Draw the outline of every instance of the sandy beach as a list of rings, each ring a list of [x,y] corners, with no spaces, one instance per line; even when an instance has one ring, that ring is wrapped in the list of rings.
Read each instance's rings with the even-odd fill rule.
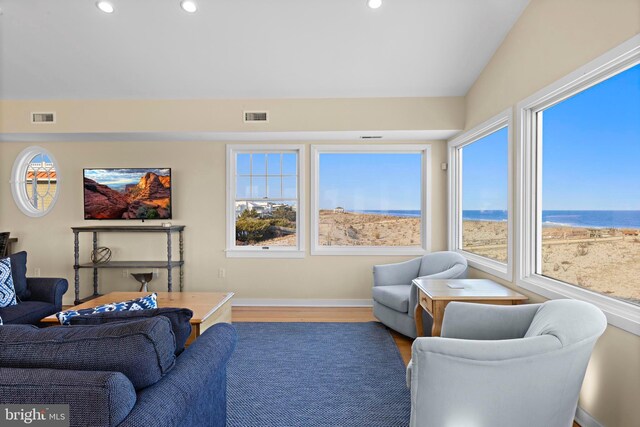
[[[577,285],[593,291],[627,300],[640,305],[640,230],[630,229],[602,229],[561,226],[545,226],[543,230],[542,265],[542,274],[546,276]],[[506,244],[507,222],[487,221],[463,221],[463,246],[465,250],[500,261],[505,261],[507,256]]]
[[[420,218],[372,214],[350,213],[352,212],[338,213],[327,210],[321,210],[319,214],[319,244],[323,246],[417,246],[421,245],[420,228]]]
[[[630,229],[601,229],[561,226],[544,226],[543,230],[542,269],[543,275],[583,287],[593,291],[623,299],[640,305],[640,230]],[[321,210],[319,217],[319,244],[325,246],[405,246],[420,245],[420,218],[358,213],[335,213],[329,210]],[[503,221],[480,221],[464,220],[463,225],[463,247],[466,251],[503,262],[507,261],[507,223]],[[263,245],[295,245],[295,234],[263,241]]]

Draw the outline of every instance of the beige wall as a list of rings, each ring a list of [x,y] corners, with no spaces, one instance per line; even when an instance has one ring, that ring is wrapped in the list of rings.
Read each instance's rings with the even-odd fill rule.
[[[0,101],[0,132],[22,133],[54,132],[67,133],[112,132],[238,132],[263,131],[267,132],[304,131],[421,130],[458,130],[464,127],[464,97],[445,97],[417,98],[299,99],[267,100],[27,100],[10,100]],[[269,124],[243,124],[243,111],[269,111]],[[31,125],[30,112],[51,112],[57,112],[56,123]]]
[[[22,215],[13,202],[8,184],[0,187],[0,229],[7,229],[20,239],[17,247],[28,251],[30,272],[40,269],[42,276],[62,276],[73,280],[73,237],[70,227],[96,223],[83,221],[82,169],[86,167],[172,167],[174,224],[186,224],[185,241],[185,290],[233,290],[238,298],[279,299],[370,299],[371,269],[373,264],[402,260],[407,257],[354,257],[308,256],[303,259],[229,259],[225,257],[225,143],[219,141],[201,142],[162,142],[41,142],[58,159],[61,182],[60,198],[51,213],[36,220]],[[60,100],[0,101],[0,133],[55,133],[196,132],[414,130],[457,130],[464,126],[464,98],[460,97],[434,98],[238,100],[157,100],[153,101],[119,100]],[[445,142],[432,142],[433,180],[432,246],[436,251],[446,246],[445,202],[446,174],[438,165],[446,160]],[[134,239],[119,235],[106,235],[99,243],[113,249],[115,259],[163,259],[165,244],[161,237],[151,235]],[[31,144],[0,141],[0,182],[8,182],[13,161],[19,152]],[[134,289],[136,283],[119,271],[102,271],[100,291]],[[242,122],[242,110],[264,110],[270,113],[269,124],[246,124]],[[29,124],[30,111],[55,111],[57,115],[55,125]],[[82,297],[90,292],[90,271],[82,270]],[[90,235],[84,235],[81,244],[86,259],[90,250]],[[306,186],[309,195],[309,150],[307,150]],[[166,273],[162,272],[152,287],[166,281]],[[73,291],[65,296],[65,303],[73,302]],[[219,268],[226,269],[226,278],[218,278]],[[307,226],[307,246],[311,236]]]
[[[466,113],[466,129],[471,128],[557,80],[640,32],[640,0],[533,0],[527,8],[468,93]],[[593,354],[581,394],[580,406],[603,425],[613,427],[630,427],[640,425],[640,413],[638,406],[640,391],[640,337],[610,326],[598,343]],[[531,298],[532,303],[542,301],[542,297],[525,291]],[[489,277],[484,273],[473,271],[472,277]],[[515,283],[502,282],[515,288]]]
[[[41,144],[53,153],[59,164],[60,196],[54,209],[42,218],[29,218],[19,211],[12,199],[9,185],[0,185],[0,229],[10,230],[19,240],[18,248],[29,252],[28,267],[32,273],[39,268],[42,276],[63,276],[73,283],[73,235],[69,227],[98,223],[83,220],[82,169],[94,167],[172,167],[174,224],[185,224],[186,290],[209,291],[228,290],[236,292],[238,298],[317,299],[370,299],[371,267],[377,263],[395,262],[407,257],[333,256],[307,256],[303,259],[251,259],[225,258],[225,142],[120,142],[98,143],[76,142],[51,142]],[[433,193],[432,247],[437,251],[446,247],[445,205],[446,175],[439,166],[446,158],[445,141],[430,142],[432,147]],[[112,248],[115,259],[164,259],[166,246],[161,235],[137,235],[133,238],[123,235],[104,235],[99,244]],[[0,182],[8,183],[13,162],[19,152],[31,144],[0,142]],[[136,283],[132,278],[122,278],[122,271],[102,270],[101,275],[101,291],[135,289]],[[82,270],[82,297],[90,293],[91,271]],[[87,263],[91,247],[90,234],[86,233],[80,242]],[[154,290],[165,290],[161,283],[166,283],[166,272],[151,285]],[[306,151],[306,194],[309,194],[309,149]],[[226,278],[218,278],[218,268],[226,268]],[[73,302],[73,291],[64,296],[66,304]],[[115,221],[100,221],[99,225],[123,223]],[[309,197],[307,197],[307,225],[309,221]],[[310,231],[307,226],[306,243],[310,241]]]

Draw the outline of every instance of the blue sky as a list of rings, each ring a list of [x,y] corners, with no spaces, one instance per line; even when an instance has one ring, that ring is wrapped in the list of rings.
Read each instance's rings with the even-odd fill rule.
[[[159,175],[165,176],[170,174],[170,169],[156,169],[151,168],[147,169],[84,169],[84,176],[97,182],[100,184],[106,185],[115,190],[122,191],[126,185],[133,184],[138,184],[140,178],[148,172],[153,172]]]
[[[332,209],[339,206],[349,210],[419,210],[421,201],[421,154],[407,153],[320,153],[320,190],[319,199],[320,209]]]
[[[462,193],[462,210],[506,210],[508,206],[508,128],[503,128],[467,146],[462,149],[463,158],[462,165],[463,184]]]
[[[543,210],[640,210],[640,65],[638,65],[543,111]],[[463,210],[503,210],[507,208],[507,130],[503,129],[463,148]]]
[[[543,116],[543,210],[640,210],[640,64],[636,66],[566,100],[544,111]]]

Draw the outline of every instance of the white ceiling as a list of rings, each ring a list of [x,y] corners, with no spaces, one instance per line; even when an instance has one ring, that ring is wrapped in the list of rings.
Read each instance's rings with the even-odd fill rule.
[[[179,0],[112,0],[117,11],[109,16],[97,10],[94,0],[0,0],[0,99],[148,99],[385,97],[460,96],[466,93],[528,3],[528,0],[384,0],[381,9],[370,10],[362,0],[198,0],[199,12],[191,16],[179,9]]]

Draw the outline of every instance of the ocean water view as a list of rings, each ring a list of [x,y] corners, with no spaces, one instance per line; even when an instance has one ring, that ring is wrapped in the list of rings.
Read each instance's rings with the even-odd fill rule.
[[[640,211],[636,210],[546,210],[542,212],[542,220],[544,225],[551,226],[585,227],[592,228],[627,228],[640,229]],[[463,210],[463,220],[490,221],[507,221],[507,210]],[[418,210],[348,210],[354,213],[385,215],[403,217],[420,217],[422,213]]]
[[[403,217],[412,217],[417,218],[421,217],[421,210],[348,210],[348,212],[356,213],[369,214],[383,215]]]
[[[542,213],[542,219],[543,225],[552,226],[584,227],[593,228],[627,228],[640,229],[640,211],[634,210],[544,210]],[[463,210],[463,220],[507,221],[507,210]]]

